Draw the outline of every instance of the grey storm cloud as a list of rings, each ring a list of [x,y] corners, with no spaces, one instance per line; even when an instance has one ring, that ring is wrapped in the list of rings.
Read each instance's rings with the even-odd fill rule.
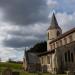
[[[5,47],[16,48],[26,47],[27,45],[27,47],[32,46],[37,43],[35,42],[38,42],[38,40],[34,40],[33,38],[33,40],[29,40],[28,38],[28,40],[24,40],[24,38],[13,38],[9,39],[3,41]]]
[[[7,37],[7,38],[3,40],[3,46],[7,47],[18,48],[28,46],[32,46],[38,42],[41,42],[39,41],[44,40],[45,36],[45,34],[43,34],[40,30],[40,34],[36,29],[38,27],[35,27],[35,29],[29,29],[32,28],[36,25],[33,24],[46,23],[48,20],[48,12],[49,10],[45,0],[0,0],[0,9],[1,7],[4,11],[4,17],[3,15],[4,22],[11,24],[9,25],[7,29],[4,30],[6,30],[6,34],[7,36],[10,35],[11,37],[12,38]],[[17,29],[16,31],[12,28],[10,26],[14,26],[13,25],[17,25],[19,28],[18,32]],[[33,27],[29,27],[28,30],[26,26],[31,26]],[[22,29],[22,27],[25,27],[25,29]],[[8,29],[10,29],[11,28],[10,32]],[[16,26],[15,26],[15,30],[16,28]],[[21,37],[23,38],[18,38]],[[28,36],[28,40],[27,38]]]
[[[45,35],[32,35],[34,36],[30,35],[24,35],[20,34],[22,35],[18,34],[20,35],[11,34],[12,36],[12,37],[8,39],[8,38],[4,40],[3,41],[3,45],[6,47],[17,48],[24,47],[28,46],[26,47],[30,47],[34,45],[39,42],[44,41],[46,37]],[[15,36],[17,37],[14,37]]]
[[[48,13],[47,9],[48,11],[47,5],[45,0],[0,0],[0,7],[2,7],[5,11],[5,15],[4,20],[7,21],[14,23],[16,25],[27,25],[36,23],[41,22],[47,22],[48,17]]]
[[[12,35],[12,36],[18,36],[18,37],[20,36],[23,37],[23,38],[27,36],[34,36],[37,37],[41,39],[41,38],[44,38],[46,36],[46,30],[45,31],[41,30],[40,32],[37,32],[36,30],[32,30],[33,29],[27,28],[27,29],[25,28],[25,30],[20,27],[20,26],[18,31],[14,31],[13,29],[12,31],[7,31],[7,34]],[[38,31],[39,31],[39,28]],[[25,27],[25,26],[24,26]],[[42,31],[42,32],[41,31]]]
[[[22,26],[18,26],[18,29],[13,30],[15,29],[7,30],[6,33],[7,37],[3,40],[3,44],[5,47],[16,48],[27,47],[25,46],[30,47],[41,41],[44,41],[46,37],[46,34],[44,32],[46,31],[41,32],[40,30],[42,29],[38,29],[37,33],[35,29],[34,31],[31,26],[31,28],[29,28],[30,26],[26,28],[28,29],[22,27],[26,27],[27,26],[20,27]],[[38,32],[39,30],[40,32],[41,33]]]

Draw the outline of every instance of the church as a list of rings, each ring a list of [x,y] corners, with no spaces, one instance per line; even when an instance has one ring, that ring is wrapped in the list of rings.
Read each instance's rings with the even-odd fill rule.
[[[56,73],[62,73],[68,71],[72,71],[70,70],[75,71],[75,28],[72,29],[64,33],[62,33],[62,30],[59,26],[56,18],[54,13],[53,13],[50,26],[49,27],[47,31],[47,35],[48,39],[47,40],[47,51],[46,52],[42,52],[42,53],[36,55],[36,59],[34,55],[33,57],[35,58],[33,58],[36,62],[35,66],[31,68],[33,69],[34,67],[37,68],[37,63],[39,66],[39,70],[42,72],[49,72],[53,74]],[[30,59],[33,59],[31,57],[30,55]],[[34,63],[35,62],[31,63],[34,64]],[[29,63],[28,66],[30,65]],[[38,63],[37,61],[38,59]]]

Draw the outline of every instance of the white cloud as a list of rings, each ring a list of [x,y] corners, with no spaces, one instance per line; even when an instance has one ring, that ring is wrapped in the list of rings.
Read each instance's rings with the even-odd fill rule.
[[[75,28],[75,13],[69,14],[65,12],[63,13],[58,13],[56,14],[59,25],[63,28],[63,31],[66,31],[73,28],[74,26]]]
[[[57,6],[58,4],[59,3],[55,0],[47,0],[47,5],[51,8],[53,8]]]
[[[22,62],[23,59],[23,54],[24,56],[23,52],[24,54],[23,50],[25,49],[22,48],[18,49],[14,48],[16,49],[12,48],[4,47],[0,47],[0,57],[3,62],[6,61],[8,61],[9,57],[10,58],[14,60],[21,60]]]

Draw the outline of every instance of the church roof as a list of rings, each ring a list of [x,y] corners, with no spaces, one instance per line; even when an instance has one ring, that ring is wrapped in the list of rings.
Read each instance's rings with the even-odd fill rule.
[[[56,27],[56,29],[59,28],[60,28],[57,21],[54,13],[53,13],[51,21],[51,24],[49,28],[48,27],[48,31],[50,29],[55,29]]]

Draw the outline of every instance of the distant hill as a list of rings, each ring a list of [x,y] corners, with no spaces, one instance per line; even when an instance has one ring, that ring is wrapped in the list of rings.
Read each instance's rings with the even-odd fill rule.
[[[38,43],[28,50],[28,52],[39,53],[47,51],[47,42],[45,41],[43,42]]]

